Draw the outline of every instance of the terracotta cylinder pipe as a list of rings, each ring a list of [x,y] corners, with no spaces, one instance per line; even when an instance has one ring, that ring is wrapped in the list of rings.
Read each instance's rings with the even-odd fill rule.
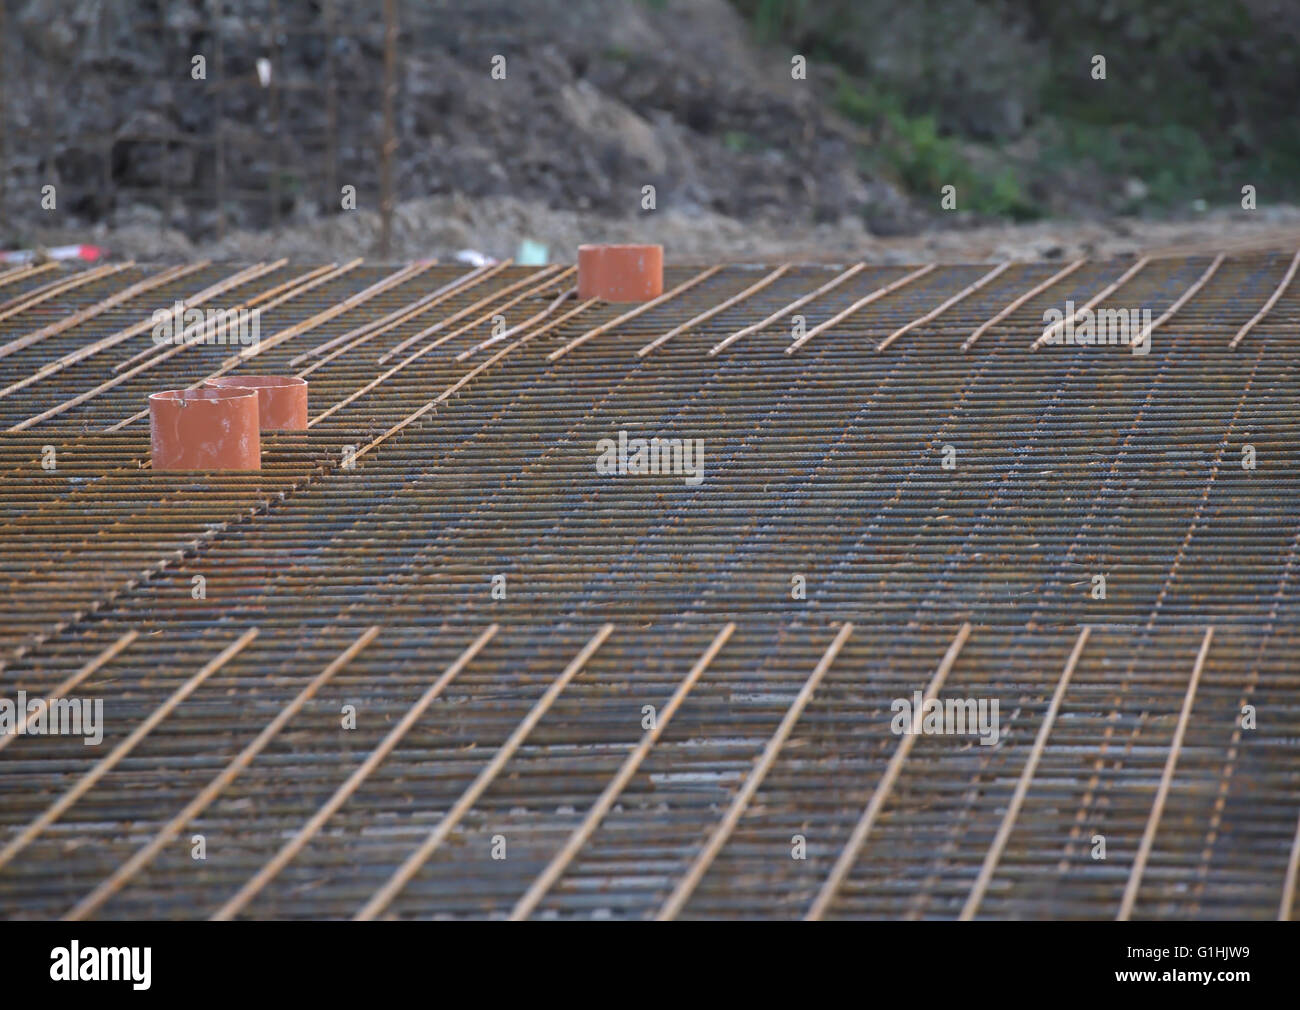
[[[291,376],[257,375],[237,375],[206,380],[206,386],[214,388],[253,388],[258,392],[261,430],[306,430],[308,422],[308,383],[302,378]]]
[[[642,302],[658,297],[663,291],[663,251],[661,245],[635,245],[602,244],[580,246],[578,252],[578,299],[598,298],[613,302]]]
[[[152,467],[157,471],[236,471],[259,470],[261,464],[258,399],[256,390],[245,388],[201,388],[163,391],[151,394],[149,398]]]

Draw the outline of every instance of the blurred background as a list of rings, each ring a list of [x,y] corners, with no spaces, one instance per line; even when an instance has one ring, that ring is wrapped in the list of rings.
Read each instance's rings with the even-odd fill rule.
[[[571,260],[580,241],[660,241],[671,259],[915,259],[1042,258],[1211,247],[1294,247],[1300,240],[1300,134],[1292,127],[1300,80],[1300,4],[1262,0],[578,0],[172,0],[0,0],[0,248],[36,250],[87,242],[136,259],[415,257],[473,254]],[[955,186],[956,209],[941,208],[941,189]],[[1243,209],[1243,186],[1254,187],[1256,209]],[[41,203],[46,185],[54,185],[54,208]]]

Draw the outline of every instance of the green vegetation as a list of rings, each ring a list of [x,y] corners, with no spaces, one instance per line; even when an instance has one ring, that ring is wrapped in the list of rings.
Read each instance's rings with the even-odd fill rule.
[[[1103,175],[1121,179],[1141,179],[1153,201],[1160,205],[1185,204],[1190,201],[1215,196],[1217,165],[1213,152],[1194,130],[1174,124],[1150,128],[1129,124],[1105,126],[1067,119],[1048,127],[1042,158],[1042,167],[1047,173],[1078,163],[1091,164]],[[1231,198],[1231,193],[1219,193],[1221,200]]]
[[[1025,194],[1015,174],[1010,169],[990,174],[975,169],[963,155],[956,140],[940,136],[935,118],[930,115],[908,116],[897,97],[855,88],[846,76],[841,75],[835,102],[838,111],[847,118],[880,134],[880,143],[868,146],[862,153],[865,168],[877,174],[893,175],[910,190],[918,194],[937,195],[944,184],[956,186],[959,207],[982,213],[1026,219],[1038,216],[1039,210]]]
[[[735,153],[744,153],[756,150],[762,145],[750,134],[744,131],[731,130],[725,133],[723,137],[723,144],[729,150]]]
[[[1138,0],[1124,4],[1100,4],[1090,0],[884,0],[732,0],[762,40],[806,55],[824,83],[830,73],[839,112],[863,127],[872,141],[863,148],[864,165],[891,173],[915,193],[930,197],[938,184],[952,183],[972,195],[959,205],[995,215],[1027,216],[1075,196],[1118,209],[1148,212],[1201,199],[1220,205],[1239,202],[1241,185],[1255,184],[1263,199],[1300,201],[1300,132],[1291,127],[1300,81],[1300,7],[1235,0]],[[1105,57],[1105,79],[1093,74],[1097,55]]]

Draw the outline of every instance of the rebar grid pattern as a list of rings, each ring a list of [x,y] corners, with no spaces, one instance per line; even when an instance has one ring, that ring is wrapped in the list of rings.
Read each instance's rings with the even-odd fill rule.
[[[139,264],[48,294],[65,272],[1,277],[0,371],[0,487],[2,696],[56,692],[105,699],[106,735],[100,748],[59,737],[0,738],[0,915],[257,916],[1288,917],[1293,914],[1300,798],[1297,596],[1295,296],[1281,255],[1050,265],[862,268],[801,306],[802,340],[790,314],[730,340],[846,272],[844,268],[671,268],[664,299],[643,311],[564,297],[573,280],[556,270],[265,264],[257,270],[207,264],[179,277]],[[146,392],[240,370],[310,372],[312,429],[267,436],[258,475],[153,474],[141,406]],[[218,303],[266,305],[257,346],[152,350],[150,313],[232,279]],[[1152,350],[1034,345],[1046,306],[1083,305],[1128,273],[1103,304],[1152,309]],[[596,442],[619,433],[705,440],[705,476],[604,477],[595,472]],[[1002,740],[892,733],[891,703],[933,685],[936,697],[998,700]],[[985,323],[1054,276],[1055,280],[961,348]],[[191,835],[205,835],[208,859],[191,859]],[[357,729],[340,728],[342,706],[357,706]],[[506,575],[506,599],[491,598],[492,576]],[[1106,599],[1091,597],[1093,574],[1106,575]]]

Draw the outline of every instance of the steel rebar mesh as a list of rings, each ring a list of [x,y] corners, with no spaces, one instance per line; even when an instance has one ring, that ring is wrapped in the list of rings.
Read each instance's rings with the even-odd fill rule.
[[[106,740],[18,737],[0,753],[4,847],[89,774],[94,784],[0,865],[0,907],[7,916],[61,916],[128,861],[368,626],[382,627],[193,819],[93,912],[110,916],[211,916],[289,843],[491,621],[501,627],[236,915],[353,916],[434,831],[446,833],[379,914],[508,915],[558,855],[644,738],[644,705],[661,711],[722,627],[737,625],[529,915],[655,916],[696,864],[844,621],[854,625],[680,908],[680,915],[804,916],[841,858],[847,860],[824,914],[911,917],[962,915],[993,851],[973,915],[1115,917],[1132,891],[1134,916],[1277,917],[1295,861],[1298,723],[1295,295],[1288,291],[1233,350],[1227,345],[1278,286],[1289,256],[1227,258],[1152,336],[1152,348],[1047,346],[1030,352],[1048,306],[1085,303],[1133,264],[1085,263],[960,350],[978,326],[1062,267],[1017,264],[877,352],[875,346],[988,274],[988,266],[942,267],[908,282],[795,349],[789,316],[710,355],[709,349],[834,278],[843,268],[799,267],[639,357],[636,350],[756,284],[771,268],[727,267],[553,359],[554,353],[630,307],[556,300],[571,280],[517,266],[468,279],[466,268],[278,265],[220,294],[217,305],[264,300],[260,350],[233,366],[228,345],[153,350],[147,322],[153,309],[219,284],[240,268],[213,265],[102,308],[159,268],[134,266],[0,316],[0,347],[99,306],[102,310],[0,357],[1,409],[0,473],[2,693],[50,691],[134,628],[141,635],[71,692],[105,699]],[[230,372],[310,372],[312,428],[266,437],[259,474],[208,476],[152,473],[142,407],[148,391],[197,382],[227,365]],[[927,686],[963,622],[972,624],[938,695],[999,701],[1002,737],[994,747],[965,736],[916,736],[899,761],[890,705]],[[619,434],[704,439],[705,480],[598,475],[596,442]],[[1214,264],[1202,257],[1149,262],[1104,303],[1165,311]],[[101,774],[95,770],[174,690],[251,627],[259,634]],[[869,266],[803,307],[805,333],[911,269]],[[1041,746],[1035,744],[1081,627],[1092,628]],[[545,693],[606,620],[615,628],[549,702]],[[20,300],[69,275],[48,273],[0,289]],[[1004,842],[994,843],[1025,768],[1033,768]],[[695,279],[702,268],[673,267],[664,289]],[[518,333],[457,360],[501,329],[494,315]],[[506,752],[513,731],[545,701],[535,724]],[[1205,627],[1215,628],[1202,668],[1195,665]],[[343,705],[357,706],[357,729],[341,729]],[[192,859],[192,835],[205,836],[207,859]],[[1244,705],[1258,711],[1258,728],[1241,728]],[[104,349],[51,368],[99,341]]]

